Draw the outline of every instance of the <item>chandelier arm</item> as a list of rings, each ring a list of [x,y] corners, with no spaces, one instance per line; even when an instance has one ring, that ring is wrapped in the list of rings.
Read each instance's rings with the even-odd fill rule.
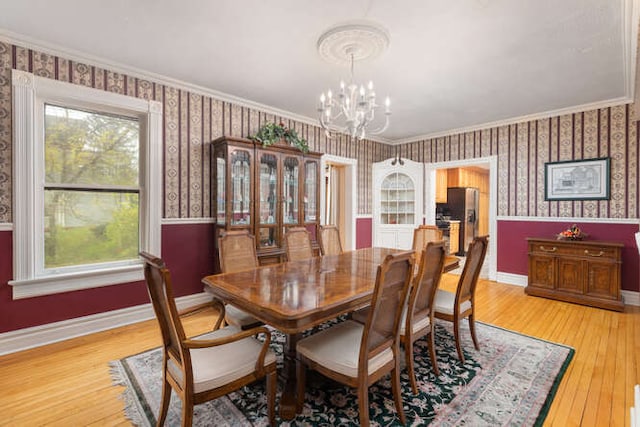
[[[385,114],[385,121],[384,125],[376,129],[373,129],[367,132],[368,134],[372,135],[376,135],[381,133],[385,131],[388,127],[390,122],[389,119],[389,114]]]

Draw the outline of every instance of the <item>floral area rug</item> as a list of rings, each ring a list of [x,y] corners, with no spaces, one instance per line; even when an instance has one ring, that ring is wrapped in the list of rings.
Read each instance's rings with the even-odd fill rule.
[[[462,365],[457,358],[451,323],[437,321],[435,337],[440,376],[436,377],[431,368],[426,341],[420,340],[415,344],[416,372],[419,388],[418,396],[412,394],[406,369],[401,374],[401,384],[407,425],[459,426],[505,425],[532,426],[542,425],[561,379],[573,356],[574,349],[478,322],[476,326],[481,349],[477,351],[473,348],[466,320],[461,329],[466,362]],[[162,354],[159,348],[110,363],[114,383],[125,387],[126,416],[135,424],[141,426],[155,425],[161,394],[161,370]],[[292,421],[277,420],[286,426],[313,425],[334,426],[358,426],[357,398],[355,390],[330,381],[308,379],[304,410]],[[194,426],[262,426],[268,424],[263,380],[221,398],[194,407]],[[401,425],[395,414],[390,378],[387,376],[369,388],[370,416],[371,424],[380,426]],[[181,400],[173,394],[166,425],[179,426],[181,417]],[[278,354],[280,367],[282,358],[283,335],[274,330],[272,345]]]

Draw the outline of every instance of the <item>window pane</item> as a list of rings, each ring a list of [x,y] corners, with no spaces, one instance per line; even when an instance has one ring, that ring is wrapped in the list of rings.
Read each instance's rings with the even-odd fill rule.
[[[45,268],[51,268],[132,259],[136,259],[139,249],[139,199],[138,194],[102,192],[45,190],[45,215],[44,222]]]
[[[46,184],[76,184],[111,185],[137,187],[139,178],[139,122],[134,119],[94,113],[50,105],[45,105],[45,144]]]

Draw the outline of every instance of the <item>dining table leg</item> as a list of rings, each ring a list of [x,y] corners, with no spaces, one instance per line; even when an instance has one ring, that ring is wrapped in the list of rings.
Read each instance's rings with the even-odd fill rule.
[[[284,381],[284,386],[282,395],[279,403],[280,413],[280,417],[284,420],[290,420],[296,417],[297,411],[297,399],[296,392],[297,388],[296,379],[296,345],[301,335],[299,333],[295,334],[287,334],[283,351],[283,361],[284,365],[281,374]]]

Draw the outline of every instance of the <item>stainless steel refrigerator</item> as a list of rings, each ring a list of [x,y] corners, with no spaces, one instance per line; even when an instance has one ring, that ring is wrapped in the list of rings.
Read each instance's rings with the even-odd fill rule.
[[[464,256],[468,247],[471,242],[478,234],[478,218],[479,190],[476,188],[462,187],[451,187],[447,189],[447,206],[452,220],[460,220],[459,245],[459,251],[455,255]]]

